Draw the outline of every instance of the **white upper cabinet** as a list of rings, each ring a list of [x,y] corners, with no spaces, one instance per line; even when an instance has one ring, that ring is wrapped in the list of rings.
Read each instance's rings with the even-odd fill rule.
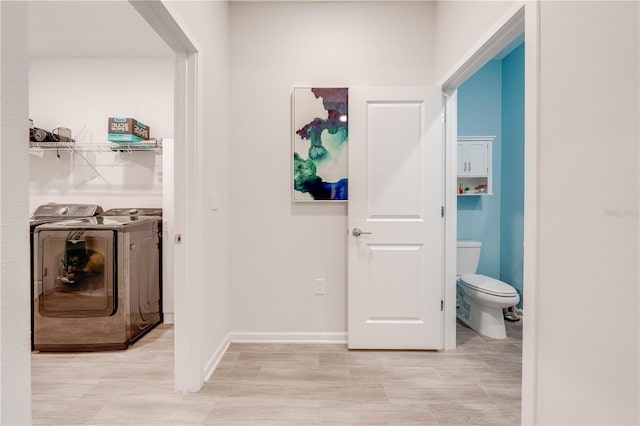
[[[458,195],[492,195],[492,143],[495,137],[493,136],[466,136],[458,138],[457,149],[457,165],[458,187]]]
[[[472,141],[458,142],[458,176],[488,176],[488,163],[489,141],[484,141]]]

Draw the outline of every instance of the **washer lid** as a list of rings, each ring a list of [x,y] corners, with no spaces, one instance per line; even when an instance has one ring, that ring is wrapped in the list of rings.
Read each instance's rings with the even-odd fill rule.
[[[460,278],[463,284],[477,291],[492,295],[503,297],[510,297],[518,295],[515,288],[503,282],[490,277],[478,274],[472,274],[470,275],[462,275]]]

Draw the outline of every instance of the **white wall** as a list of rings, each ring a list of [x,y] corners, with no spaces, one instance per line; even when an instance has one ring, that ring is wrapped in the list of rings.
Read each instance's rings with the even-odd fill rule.
[[[261,332],[277,338],[282,332],[313,333],[344,333],[346,329],[346,204],[292,204],[291,199],[291,97],[293,86],[341,87],[359,85],[428,85],[434,82],[434,47],[433,4],[428,2],[356,2],[350,3],[234,2],[230,4],[231,154],[230,202],[231,206],[231,331],[243,333]],[[326,278],[326,296],[314,296],[314,278]]]
[[[639,402],[640,396],[639,238],[640,124],[640,8],[639,2],[540,2],[540,102],[539,247],[538,314],[537,420],[539,424],[640,424]]]
[[[506,1],[435,1],[436,55],[435,75],[438,83],[443,83],[445,75],[448,76],[457,70],[474,50],[479,47],[479,42],[485,38],[491,28],[500,17],[509,12],[513,7],[523,3],[522,1]]]
[[[525,372],[535,389],[523,388],[526,423],[546,425],[639,424],[640,370],[638,301],[639,297],[639,183],[640,49],[640,11],[638,2],[539,2],[539,93],[528,93],[539,98],[539,137],[535,140],[527,139],[524,145],[539,147],[538,159],[528,159],[528,164],[538,164],[537,183],[525,183],[530,187],[538,185],[538,193],[526,195],[537,200],[537,212],[525,211],[525,216],[538,214],[537,253],[531,253],[534,242],[525,242],[525,263],[538,258],[538,264],[525,266],[535,269],[536,282],[525,282],[525,293],[536,309],[527,309],[525,317]],[[436,20],[458,36],[448,39],[439,32],[438,52],[450,52],[437,64],[440,71],[459,61],[448,54],[455,54],[463,61],[478,43],[480,30],[468,25],[469,11],[449,2],[438,2]],[[482,9],[481,17],[489,27],[502,20],[502,12],[494,2],[479,2],[474,6]],[[527,29],[535,28],[536,8],[527,7]],[[525,73],[533,77],[538,73],[527,64]],[[536,49],[535,36],[526,49]],[[535,105],[535,100],[527,99],[527,106]],[[535,116],[535,112],[527,111],[527,118]],[[536,57],[528,50],[527,60]]]
[[[71,128],[78,147],[88,144],[107,144],[107,121],[110,116],[133,117],[151,126],[151,138],[173,138],[173,58],[89,57],[68,58],[31,58],[29,74],[29,113],[36,127],[51,130],[59,125]],[[47,202],[76,202],[97,203],[105,208],[128,207],[157,207],[162,205],[162,157],[151,152],[115,153],[106,148],[99,152],[59,152],[60,158],[54,152],[30,151],[30,211]]]
[[[188,335],[183,340],[193,345],[202,374],[201,381],[210,372],[225,346],[229,328],[229,222],[228,183],[229,163],[228,112],[229,108],[228,81],[228,6],[226,2],[167,2],[184,31],[198,48],[199,91],[202,101],[200,123],[204,139],[202,150],[196,157],[195,163],[188,166],[195,169],[196,183],[185,189],[198,199],[201,211],[189,213],[188,220],[194,224],[195,232],[185,237],[195,240],[195,252],[189,253],[194,270],[189,273],[195,279],[190,282],[176,280],[175,286],[196,286],[197,306],[193,307],[199,314],[195,323],[189,324],[198,340],[190,340]],[[213,192],[217,199],[217,208],[212,210]],[[185,148],[176,145],[176,150]],[[176,316],[176,323],[182,319]]]
[[[28,65],[26,28],[27,20],[26,2],[1,2],[0,7],[0,37],[2,41],[0,51],[0,266],[0,424],[31,424],[29,300],[29,241],[26,219],[28,215],[28,200],[25,195],[28,190],[28,164],[25,137],[28,131],[27,110]]]

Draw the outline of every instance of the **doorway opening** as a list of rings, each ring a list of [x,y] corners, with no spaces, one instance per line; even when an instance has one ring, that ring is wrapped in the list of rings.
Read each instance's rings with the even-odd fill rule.
[[[462,247],[480,254],[477,266],[467,265],[467,269],[456,272],[462,274],[480,274],[506,283],[513,288],[504,287],[505,309],[504,317],[506,321],[518,321],[523,307],[522,291],[523,287],[524,161],[524,33],[510,45],[468,79],[458,90],[458,120],[457,241],[471,241]],[[483,324],[485,335],[501,338],[501,325],[499,321],[494,324]],[[459,314],[464,322],[470,323],[468,304],[461,306],[458,300]],[[515,307],[505,305],[515,303]]]
[[[447,169],[445,191],[448,196],[446,200],[447,222],[445,234],[445,248],[447,255],[445,262],[445,313],[445,348],[456,348],[456,253],[458,234],[458,195],[457,170],[457,157],[459,88],[473,75],[501,52],[520,40],[523,33],[526,50],[524,54],[524,166],[524,189],[523,232],[526,243],[523,252],[523,297],[527,305],[527,318],[523,322],[522,381],[521,389],[522,413],[521,419],[523,423],[533,423],[536,401],[536,326],[537,226],[537,201],[538,75],[538,23],[539,11],[536,5],[530,4],[517,7],[490,31],[483,44],[469,54],[463,64],[442,83],[445,100],[446,123],[445,128]]]
[[[173,53],[168,60],[168,66],[171,74],[168,81],[170,101],[173,105],[172,115],[166,120],[173,123],[173,139],[164,149],[164,160],[151,157],[140,160],[142,168],[153,169],[159,166],[171,171],[172,185],[164,185],[156,191],[160,193],[164,210],[163,227],[166,249],[173,249],[173,253],[168,258],[164,277],[169,283],[176,274],[186,280],[191,262],[188,254],[196,238],[181,245],[173,245],[173,235],[186,233],[190,229],[198,226],[198,221],[193,219],[187,227],[187,211],[194,211],[195,198],[192,192],[186,190],[188,181],[192,182],[197,177],[188,174],[187,164],[195,163],[194,158],[202,139],[197,125],[201,95],[197,92],[198,82],[198,50],[177,22],[172,13],[162,2],[131,2],[118,6],[133,8],[133,14],[139,14],[166,44]],[[178,391],[198,391],[203,381],[199,362],[193,362],[196,353],[193,342],[197,342],[193,335],[199,328],[188,325],[197,322],[198,313],[196,309],[186,309],[189,304],[193,306],[196,291],[193,286],[175,287],[174,313],[179,320],[175,322],[174,353],[174,388]],[[106,181],[94,168],[88,182]],[[91,154],[83,155],[89,167],[93,167]],[[117,66],[105,59],[102,64],[106,69]],[[99,102],[99,99],[87,99],[87,102]],[[60,101],[64,100],[64,93],[60,93]],[[139,196],[145,192],[141,189]],[[174,150],[174,146],[181,147]],[[176,266],[171,270],[172,264]]]

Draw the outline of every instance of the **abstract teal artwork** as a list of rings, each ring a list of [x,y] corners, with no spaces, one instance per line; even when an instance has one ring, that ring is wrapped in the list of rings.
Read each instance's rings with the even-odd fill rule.
[[[293,163],[293,201],[346,201],[348,197],[347,163],[348,147],[348,88],[294,88],[293,99],[294,106]]]

